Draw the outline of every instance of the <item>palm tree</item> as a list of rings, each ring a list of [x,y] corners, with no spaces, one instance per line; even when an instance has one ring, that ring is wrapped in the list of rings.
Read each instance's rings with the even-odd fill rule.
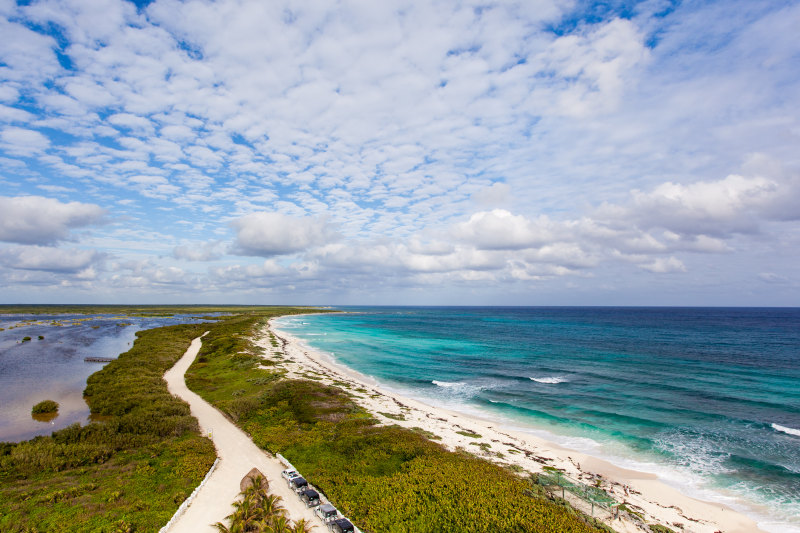
[[[291,527],[290,523],[284,515],[281,513],[275,515],[263,531],[265,533],[291,533]]]
[[[250,530],[249,525],[260,517],[260,508],[253,503],[252,499],[247,498],[233,503],[235,509],[233,513],[227,517],[231,522],[231,530],[232,532],[234,527],[238,528],[237,531],[246,531]]]
[[[282,499],[280,496],[273,494],[264,494],[260,502],[260,505],[263,510],[264,516],[268,517],[276,515],[281,515],[286,511],[280,504]]]
[[[295,522],[294,526],[290,529],[291,533],[310,533],[313,525],[309,523],[304,519],[301,519]]]
[[[216,528],[219,532],[224,533],[244,533],[245,529],[239,524],[235,522],[232,522],[230,527],[226,526],[223,522],[218,522],[212,525],[212,526]]]
[[[241,493],[242,499],[233,503],[234,511],[226,517],[230,522],[230,527],[221,522],[212,525],[219,531],[225,533],[310,533],[312,526],[303,519],[294,524],[286,518],[285,509],[280,505],[281,497],[267,492],[268,485],[266,479],[261,476],[253,476],[251,484]]]
[[[253,497],[259,497],[267,492],[269,486],[268,482],[265,477],[260,475],[256,475],[251,478],[251,484],[240,494],[243,494],[244,498]]]

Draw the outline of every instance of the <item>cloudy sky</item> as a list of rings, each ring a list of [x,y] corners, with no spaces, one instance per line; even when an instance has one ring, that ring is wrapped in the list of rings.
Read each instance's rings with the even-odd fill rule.
[[[526,0],[521,2],[379,1],[210,1],[0,0],[0,303],[24,302],[587,305],[800,305],[800,1]]]

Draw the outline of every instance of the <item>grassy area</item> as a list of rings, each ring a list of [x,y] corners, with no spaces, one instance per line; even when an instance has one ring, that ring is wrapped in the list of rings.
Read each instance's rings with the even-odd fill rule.
[[[85,393],[95,422],[82,427],[78,423],[45,437],[19,443],[0,443],[0,531],[158,531],[201,480],[215,459],[214,445],[197,433],[197,425],[186,404],[170,395],[162,378],[164,371],[173,365],[186,350],[191,339],[201,334],[209,325],[183,325],[140,331],[132,348],[89,378]]]
[[[227,321],[231,329],[215,331],[205,338],[200,355],[187,374],[188,386],[216,405],[248,432],[259,446],[273,453],[282,453],[365,532],[574,532],[599,531],[585,516],[568,507],[549,500],[526,481],[505,469],[465,453],[451,452],[416,431],[377,425],[373,417],[353,403],[346,391],[310,380],[289,380],[284,378],[278,358],[266,369],[259,368],[258,348],[248,342],[247,335],[265,321],[265,317],[250,317]]]

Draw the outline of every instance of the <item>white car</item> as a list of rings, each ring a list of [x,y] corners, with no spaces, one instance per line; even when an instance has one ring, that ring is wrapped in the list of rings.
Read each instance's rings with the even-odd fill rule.
[[[288,482],[295,478],[300,477],[300,475],[296,470],[288,469],[287,470],[283,470],[281,476]]]

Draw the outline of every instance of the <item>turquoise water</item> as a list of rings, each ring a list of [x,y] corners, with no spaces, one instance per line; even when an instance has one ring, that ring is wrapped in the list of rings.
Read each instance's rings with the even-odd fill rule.
[[[336,360],[405,395],[461,411],[484,414],[631,468],[658,473],[664,480],[693,495],[729,503],[757,517],[767,529],[786,532],[800,526],[800,309],[554,308],[344,308],[351,313],[281,318],[277,326],[334,356]]]

